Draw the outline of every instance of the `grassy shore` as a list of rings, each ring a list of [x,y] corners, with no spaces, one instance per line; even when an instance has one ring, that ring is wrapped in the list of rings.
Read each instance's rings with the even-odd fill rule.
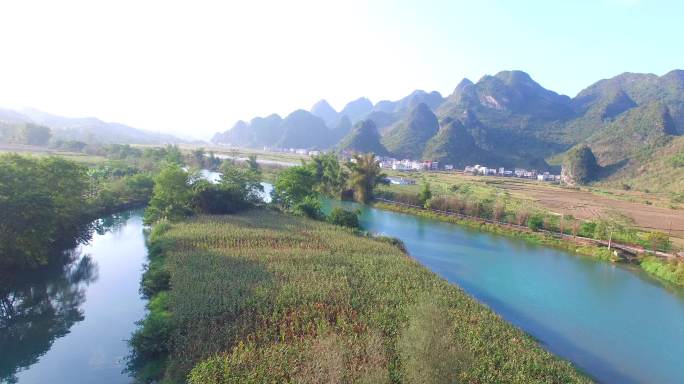
[[[539,346],[533,339],[457,288],[429,271],[388,241],[365,237],[351,230],[266,210],[255,210],[232,216],[200,216],[183,223],[155,225],[150,236],[151,264],[143,279],[144,290],[151,298],[148,315],[131,341],[135,351],[129,365],[142,378],[163,378],[170,383],[289,382],[475,382],[552,383],[591,382],[569,363],[554,356]]]
[[[605,248],[591,245],[584,245],[565,240],[540,232],[534,232],[530,230],[523,230],[506,226],[488,223],[481,220],[468,219],[445,215],[437,214],[428,210],[419,209],[395,204],[380,202],[374,202],[373,206],[380,209],[422,217],[465,226],[469,228],[511,237],[527,241],[533,243],[552,247],[565,250],[587,256],[609,261],[617,261],[618,259],[610,251]]]
[[[464,219],[453,216],[441,215],[429,211],[393,204],[376,201],[373,205],[377,208],[456,224],[479,230],[524,240],[532,243],[544,245],[595,258],[606,261],[617,262],[622,261],[606,248],[587,244],[587,245],[580,244],[543,233],[517,229],[510,227],[483,222],[478,220]],[[640,267],[649,274],[667,283],[684,287],[684,260],[665,260],[651,255],[638,260]]]

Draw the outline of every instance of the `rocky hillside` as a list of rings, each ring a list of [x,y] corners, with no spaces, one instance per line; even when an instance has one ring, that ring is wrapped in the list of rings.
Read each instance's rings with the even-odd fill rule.
[[[464,78],[449,96],[444,97],[437,92],[416,91],[396,101],[383,100],[373,105],[367,98],[360,98],[349,103],[339,112],[323,100],[315,104],[310,113],[318,122],[308,119],[308,127],[283,129],[282,124],[268,137],[257,138],[248,132],[255,129],[252,123],[241,123],[225,133],[216,135],[214,142],[256,147],[284,144],[294,147],[323,149],[345,147],[339,142],[350,134],[352,124],[362,120],[373,121],[382,145],[394,157],[433,160],[458,166],[475,163],[491,166],[521,166],[544,170],[552,168],[545,160],[550,159],[559,165],[566,151],[579,144],[587,144],[600,166],[616,171],[642,157],[644,152],[657,153],[684,132],[684,70],[675,70],[663,75],[625,73],[590,85],[573,98],[548,90],[521,71],[505,71],[483,77],[476,82]],[[274,142],[267,140],[275,136],[279,138]]]

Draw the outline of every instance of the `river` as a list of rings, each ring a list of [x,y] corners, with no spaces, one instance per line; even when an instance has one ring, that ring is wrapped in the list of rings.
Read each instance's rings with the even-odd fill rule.
[[[72,261],[65,265],[34,272],[27,272],[2,281],[0,295],[3,304],[0,308],[0,382],[25,384],[66,383],[127,383],[131,381],[127,374],[122,373],[124,357],[130,352],[126,342],[135,328],[135,322],[143,318],[145,303],[138,292],[143,265],[147,260],[147,251],[143,234],[142,210],[134,210],[102,218],[102,230],[94,234],[90,243],[79,247],[72,252]]]
[[[361,223],[365,229],[401,239],[413,257],[440,276],[455,284],[534,337],[548,350],[568,360],[602,383],[684,383],[681,359],[684,354],[684,290],[663,285],[637,269],[598,261],[512,239],[469,230],[455,225],[343,202],[326,202],[327,207],[338,204],[361,209]],[[73,254],[73,262],[62,268],[6,278],[0,288],[0,382],[40,383],[129,383],[131,378],[122,373],[122,360],[128,353],[126,341],[144,314],[144,302],[137,291],[146,255],[141,214],[138,209],[104,219],[106,229],[95,235],[90,244],[79,247]]]
[[[361,224],[366,230],[401,239],[412,256],[432,271],[463,289],[506,319],[537,339],[546,348],[555,354],[571,361],[583,371],[601,382],[612,383],[684,383],[684,289],[663,285],[637,268],[603,262],[557,250],[495,235],[470,230],[451,224],[344,202],[327,202],[327,206],[340,204],[350,208],[361,209]]]

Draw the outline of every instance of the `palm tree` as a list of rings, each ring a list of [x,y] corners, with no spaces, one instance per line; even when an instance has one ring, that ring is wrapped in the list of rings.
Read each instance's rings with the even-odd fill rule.
[[[373,153],[367,153],[363,154],[354,154],[352,160],[347,165],[351,172],[350,184],[354,191],[354,195],[356,200],[362,203],[366,203],[372,199],[373,195],[373,190],[376,184],[383,181],[386,176],[381,170],[380,166]]]

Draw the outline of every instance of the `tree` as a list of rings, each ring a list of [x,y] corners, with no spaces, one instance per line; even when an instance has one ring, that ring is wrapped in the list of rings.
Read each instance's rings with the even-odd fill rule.
[[[327,219],[330,223],[351,228],[359,228],[360,226],[358,214],[358,211],[349,211],[344,209],[340,207],[336,207],[329,214]]]
[[[66,249],[89,240],[92,216],[91,208],[86,198],[89,185],[85,167],[72,161],[54,157],[37,159],[11,154],[0,156],[0,266],[24,268],[45,265],[59,255],[58,251]]]
[[[612,242],[615,234],[621,234],[624,236],[628,228],[633,221],[619,212],[615,211],[608,211],[600,218],[594,222],[593,237],[597,239],[608,240],[608,249],[610,250],[612,246]]]
[[[319,193],[331,197],[340,197],[345,189],[348,176],[348,174],[344,168],[339,162],[334,153],[324,153],[313,157],[306,165],[311,171],[315,178],[317,183],[316,188]]]
[[[375,186],[379,183],[383,182],[386,176],[381,170],[380,166],[373,153],[368,153],[364,154],[355,154],[352,159],[347,165],[351,172],[350,182],[354,192],[355,199],[362,203],[366,203],[372,199]]]
[[[254,154],[250,154],[247,159],[247,164],[250,171],[255,172],[260,172],[260,167],[257,160],[257,156]]]
[[[51,137],[51,133],[50,128],[43,126],[28,123],[21,128],[20,133],[21,142],[25,144],[42,146],[47,145]]]
[[[234,191],[237,196],[241,196],[244,201],[249,204],[256,204],[262,201],[263,186],[261,183],[261,173],[259,169],[244,169],[237,166],[230,162],[224,162],[220,168],[221,174],[221,179],[219,183],[223,189]]]
[[[530,229],[534,231],[538,231],[538,230],[542,229],[544,221],[543,217],[542,216],[537,214],[532,216],[527,220],[527,224]]]
[[[152,198],[148,207],[145,211],[144,219],[145,223],[150,224],[162,218],[166,218],[170,220],[177,220],[192,214],[191,206],[193,194],[192,187],[190,184],[190,175],[176,164],[168,164],[155,178],[155,183]]]
[[[315,189],[316,181],[315,177],[307,166],[293,166],[282,171],[277,177],[272,194],[273,202],[282,206],[289,210],[299,203],[304,202],[305,198],[310,197],[317,197],[318,194]]]
[[[670,250],[671,246],[671,242],[669,237],[666,233],[660,232],[649,232],[646,237],[647,241],[651,244],[651,248],[654,253],[659,250],[666,251]]]
[[[165,160],[170,163],[179,165],[183,165],[183,156],[180,150],[177,145],[167,145],[165,148]]]
[[[504,217],[506,208],[505,201],[499,200],[498,199],[494,205],[493,210],[493,212],[492,210],[495,222],[496,221],[500,221]]]
[[[204,168],[205,166],[205,158],[206,160],[205,152],[204,148],[200,147],[191,151],[191,157],[194,165],[199,168]]]
[[[430,189],[430,185],[429,183],[425,183],[420,193],[419,194],[419,199],[423,207],[426,207],[428,202],[432,197],[432,193]]]

